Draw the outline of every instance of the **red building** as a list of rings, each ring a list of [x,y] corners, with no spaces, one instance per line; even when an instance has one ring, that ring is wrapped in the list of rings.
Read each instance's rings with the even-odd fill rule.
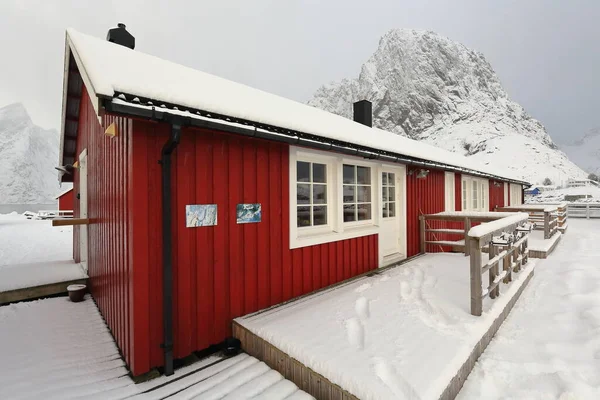
[[[459,155],[370,127],[370,102],[356,103],[354,121],[135,51],[132,37],[121,27],[109,32],[112,43],[68,30],[66,42],[60,165],[79,164],[72,174],[62,175],[62,181],[72,181],[78,197],[73,207],[76,218],[89,218],[89,225],[74,226],[74,258],[88,266],[92,294],[134,376],[162,366],[168,375],[172,370],[172,360],[223,342],[231,333],[231,319],[295,298],[419,253],[418,215],[449,210],[490,210],[507,202],[509,183],[513,194],[526,182],[496,174]]]
[[[66,190],[61,193],[56,197],[55,198],[58,202],[58,210],[63,211],[72,211],[74,206],[73,189],[71,188],[67,190]]]

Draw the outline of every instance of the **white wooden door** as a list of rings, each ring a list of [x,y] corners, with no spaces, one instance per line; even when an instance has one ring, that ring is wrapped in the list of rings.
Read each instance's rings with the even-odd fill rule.
[[[88,206],[87,183],[87,149],[84,149],[79,156],[79,196],[80,218],[88,218]],[[79,225],[80,239],[80,263],[87,274],[88,246],[88,226],[84,224],[85,225]]]
[[[379,246],[381,266],[388,265],[406,258],[405,209],[405,168],[385,167],[380,170],[380,223]]]

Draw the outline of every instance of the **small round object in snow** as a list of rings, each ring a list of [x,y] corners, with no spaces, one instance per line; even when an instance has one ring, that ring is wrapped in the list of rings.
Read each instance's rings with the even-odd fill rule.
[[[72,284],[67,287],[67,290],[69,295],[69,299],[73,302],[80,302],[84,300],[84,297],[86,292],[87,286],[83,284]]]

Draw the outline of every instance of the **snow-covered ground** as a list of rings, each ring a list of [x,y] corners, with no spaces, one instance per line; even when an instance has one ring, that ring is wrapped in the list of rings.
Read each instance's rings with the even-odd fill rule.
[[[495,300],[485,299],[483,316],[477,317],[470,315],[469,259],[461,254],[428,254],[409,263],[288,304],[253,316],[238,318],[237,322],[283,351],[361,399],[437,399],[504,307],[534,268],[537,260],[531,260],[510,285],[501,284],[501,296]]]
[[[600,187],[587,186],[585,187],[578,187],[558,189],[550,191],[547,191],[537,196],[526,198],[526,203],[553,203],[565,201],[565,195],[581,195],[592,196],[588,198],[576,200],[573,202],[592,202],[596,203],[600,202]]]
[[[554,253],[547,259],[538,261],[535,275],[511,313],[479,360],[458,397],[459,400],[476,399],[600,399],[600,246],[600,222],[592,220],[569,219],[569,228]]]
[[[0,399],[97,399],[106,400],[131,398],[149,400],[168,398],[175,400],[200,399],[244,399],[255,398],[279,400],[307,400],[312,398],[265,364],[245,354],[221,361],[222,357],[213,356],[178,370],[170,377],[162,377],[136,385],[130,378],[109,331],[92,299],[88,296],[83,303],[72,303],[65,297],[20,303],[0,307]]]
[[[31,220],[26,219],[22,214],[12,213],[10,214],[0,214],[0,268],[17,264],[28,263],[63,261],[72,260],[72,226],[52,227],[51,221]]]
[[[22,214],[11,213],[0,215],[0,292],[54,283],[88,278],[80,266],[73,261],[72,252],[72,226],[53,227],[50,221],[27,220]]]

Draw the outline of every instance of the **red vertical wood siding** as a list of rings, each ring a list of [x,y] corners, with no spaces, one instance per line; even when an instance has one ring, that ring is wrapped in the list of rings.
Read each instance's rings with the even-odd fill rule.
[[[134,370],[138,368],[134,354],[134,334],[139,328],[133,324],[133,308],[130,302],[133,291],[134,276],[131,266],[131,222],[127,216],[131,208],[131,172],[132,120],[105,115],[101,126],[84,86],[81,101],[77,142],[77,159],[82,150],[87,149],[88,213],[91,222],[88,226],[88,268],[91,292],[126,361]],[[79,238],[80,227],[74,226],[74,258],[80,262]],[[104,135],[105,128],[113,122],[117,125],[118,135],[112,139]],[[73,194],[79,193],[79,174],[77,169],[74,174],[74,185]],[[80,216],[79,199],[73,203],[74,216]]]
[[[375,235],[339,242],[289,250],[289,150],[288,145],[230,135],[226,133],[188,128],[184,130],[180,144],[173,155],[174,315],[174,357],[184,357],[192,352],[220,342],[231,334],[232,319],[319,289],[378,267],[378,241]],[[141,328],[131,337],[136,346],[137,368],[132,370],[135,375],[162,364],[162,283],[160,199],[160,151],[169,134],[169,125],[134,121],[135,139],[132,146],[134,171],[133,176],[132,239],[133,279],[137,286],[130,304],[134,309],[134,323]],[[191,204],[217,204],[219,221],[215,227],[185,228],[185,206]],[[262,203],[262,222],[253,224],[236,224],[236,205],[242,203]],[[143,349],[147,357],[138,354],[137,349]]]
[[[419,215],[441,212],[445,210],[445,175],[444,171],[438,170],[431,170],[426,179],[417,179],[417,172],[411,174],[407,174],[406,196],[407,206],[407,251],[409,257],[418,254],[420,250],[419,221]],[[434,252],[442,250],[439,246],[434,246],[428,245],[426,250],[429,252]],[[432,228],[441,227],[433,223]],[[407,167],[409,172],[412,167]]]
[[[509,183],[503,183],[493,180],[489,180],[489,207],[490,211],[494,211],[496,207],[505,207],[504,200],[504,185]],[[496,181],[500,186],[495,186]]]
[[[458,173],[455,173],[455,210],[458,211],[462,211],[462,175]]]

